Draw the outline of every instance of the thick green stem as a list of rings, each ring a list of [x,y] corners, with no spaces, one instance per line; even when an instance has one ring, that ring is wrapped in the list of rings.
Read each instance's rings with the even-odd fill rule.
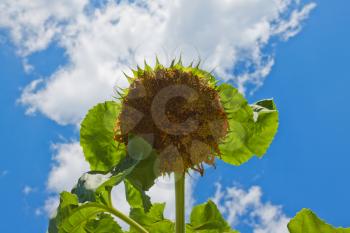
[[[185,174],[183,174],[175,173],[175,189],[176,209],[176,225],[175,223],[176,229],[176,233],[185,233]]]
[[[149,233],[149,232],[135,221],[127,216],[125,215],[121,212],[113,208],[108,208],[108,212],[109,212],[125,222],[130,226],[134,228],[137,232],[144,233]]]

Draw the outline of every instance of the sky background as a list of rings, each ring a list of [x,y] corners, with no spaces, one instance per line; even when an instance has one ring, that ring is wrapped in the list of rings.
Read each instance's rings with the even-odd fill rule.
[[[350,127],[349,119],[350,51],[350,2],[345,0],[305,2],[271,1],[232,1],[232,5],[216,4],[213,8],[212,1],[204,1],[199,11],[195,8],[197,1],[184,8],[180,1],[173,5],[158,1],[153,5],[146,1],[133,3],[108,3],[98,4],[79,0],[62,2],[62,6],[46,6],[46,1],[14,1],[0,0],[0,7],[0,143],[1,147],[0,166],[0,197],[2,209],[0,213],[0,232],[9,233],[19,232],[30,233],[45,232],[49,215],[55,205],[57,192],[70,188],[82,172],[88,170],[77,143],[80,119],[92,105],[113,96],[113,87],[126,85],[119,72],[157,53],[166,60],[180,50],[185,53],[185,60],[197,59],[198,55],[205,58],[204,67],[216,67],[217,77],[240,88],[250,102],[265,98],[273,97],[280,111],[280,128],[275,140],[263,159],[254,158],[240,167],[233,167],[218,161],[217,169],[209,168],[204,177],[193,178],[189,183],[188,198],[194,203],[201,203],[212,197],[216,200],[225,216],[232,225],[243,232],[277,233],[286,232],[286,223],[303,207],[310,208],[333,225],[349,226],[348,211],[350,207],[349,163]],[[161,184],[151,193],[154,200],[165,201],[172,205],[171,196],[162,199],[156,192],[168,187]],[[263,28],[266,24],[270,26],[268,31]],[[270,11],[277,5],[278,11]],[[40,79],[41,83],[34,85]]]

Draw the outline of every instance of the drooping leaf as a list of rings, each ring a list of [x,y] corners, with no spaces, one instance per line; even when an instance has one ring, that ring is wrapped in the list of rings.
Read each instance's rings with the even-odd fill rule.
[[[288,227],[290,233],[350,233],[350,228],[336,228],[328,224],[324,221],[318,218],[311,210],[307,209],[303,209],[289,222]]]
[[[277,131],[278,125],[278,113],[272,100],[266,100],[260,101],[252,105],[249,105],[245,98],[235,88],[228,84],[223,84],[218,87],[221,101],[228,116],[229,126],[229,132],[223,143],[221,143],[219,147],[222,154],[221,156],[222,160],[230,164],[238,166],[247,161],[255,155],[259,157],[263,156],[271,143]]]
[[[124,144],[116,142],[114,139],[114,131],[117,117],[120,112],[121,108],[119,103],[112,101],[106,101],[108,102],[101,103],[90,109],[81,125],[80,136],[80,143],[83,149],[86,160],[89,162],[92,171],[108,171],[125,157],[125,148]]]
[[[102,213],[104,214],[99,214],[96,219],[95,219],[88,221],[85,227],[86,232],[89,233],[123,233],[123,232],[120,226],[116,223],[111,215]]]
[[[147,230],[151,233],[174,233],[175,231],[175,224],[171,221],[167,219],[165,219],[163,214],[164,212],[165,204],[161,204],[157,203],[153,204],[149,211],[146,214],[142,208],[137,208],[131,209],[130,216],[133,219],[141,225]],[[136,229],[130,228],[130,233],[137,233]]]
[[[229,225],[225,220],[214,203],[212,201],[208,201],[208,202],[194,207],[191,213],[190,219],[190,223],[186,225],[186,232],[191,233],[239,233],[236,231],[231,229]]]
[[[152,205],[150,199],[150,197],[146,194],[144,190],[141,189],[141,188],[134,185],[129,181],[127,180],[124,181],[125,186],[126,198],[131,208],[140,208],[144,209],[145,212],[148,212]]]

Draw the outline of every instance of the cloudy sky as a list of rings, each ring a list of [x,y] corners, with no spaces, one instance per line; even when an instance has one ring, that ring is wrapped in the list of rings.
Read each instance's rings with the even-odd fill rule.
[[[280,128],[275,141],[263,159],[255,158],[240,167],[232,167],[219,161],[216,169],[208,169],[205,176],[188,178],[187,191],[188,206],[203,202],[210,198],[216,202],[230,224],[243,232],[266,233],[284,233],[289,219],[304,206],[310,208],[334,225],[348,225],[348,211],[350,207],[349,165],[350,125],[348,118],[350,111],[348,106],[350,78],[350,14],[350,2],[343,0],[326,1],[278,0],[197,0],[151,1],[143,0],[127,1],[65,0],[0,0],[0,141],[1,145],[0,176],[2,210],[0,214],[0,231],[6,233],[29,233],[46,232],[47,218],[57,206],[57,193],[71,188],[81,174],[89,169],[83,157],[78,141],[79,124],[86,111],[95,104],[113,98],[115,88],[128,86],[121,71],[130,72],[129,68],[143,63],[144,58],[152,64],[156,54],[164,64],[180,54],[185,62],[201,60],[203,69],[212,70],[219,79],[234,85],[252,102],[259,99],[273,97],[280,111]],[[166,179],[159,179],[156,186],[149,192],[153,200],[169,203],[166,212],[168,217],[173,218],[172,183]],[[123,188],[118,186],[114,192],[114,200],[122,210],[128,211],[128,206],[123,200]]]

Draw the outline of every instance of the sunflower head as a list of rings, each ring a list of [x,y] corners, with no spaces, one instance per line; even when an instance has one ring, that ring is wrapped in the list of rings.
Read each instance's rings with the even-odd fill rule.
[[[228,119],[220,100],[215,78],[209,73],[191,65],[186,67],[179,62],[175,64],[174,62],[168,67],[164,67],[157,61],[156,66],[152,68],[146,64],[144,69],[139,68],[133,71],[134,77],[128,77],[131,86],[121,95],[122,108],[116,122],[115,139],[127,145],[130,135],[141,137],[152,145],[158,157],[159,170],[163,173],[175,172],[182,173],[192,169],[204,174],[203,163],[214,165],[215,155],[220,155],[219,145],[228,133]]]

